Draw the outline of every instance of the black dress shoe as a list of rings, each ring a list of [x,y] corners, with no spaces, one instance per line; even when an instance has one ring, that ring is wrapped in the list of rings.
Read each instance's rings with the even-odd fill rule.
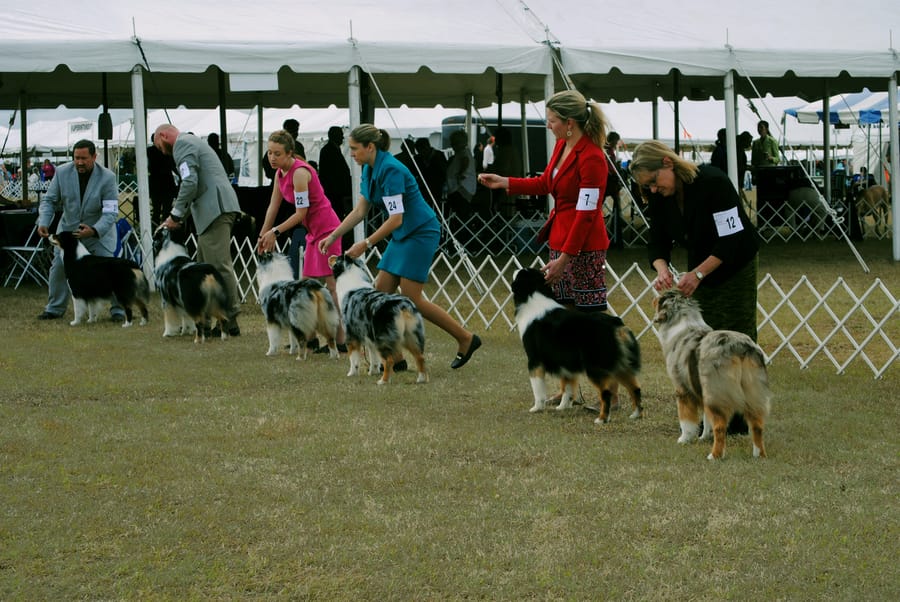
[[[45,311],[36,317],[39,320],[53,320],[61,318],[63,314],[55,314]]]
[[[124,323],[126,318],[125,315],[116,313],[118,314],[112,314],[111,317],[111,321],[115,323]]]
[[[472,355],[481,345],[481,338],[476,334],[474,334],[468,350],[464,353],[457,353],[456,357],[451,363],[451,368],[456,369],[460,368],[468,362]]]

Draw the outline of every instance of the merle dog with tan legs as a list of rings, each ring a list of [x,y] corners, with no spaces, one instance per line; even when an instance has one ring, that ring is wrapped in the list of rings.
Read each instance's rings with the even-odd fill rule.
[[[697,439],[701,412],[704,412],[704,430],[699,439],[707,439],[711,429],[714,440],[708,459],[720,459],[724,455],[727,426],[733,414],[742,412],[750,428],[754,457],[766,457],[763,441],[764,422],[770,412],[771,395],[763,351],[748,335],[730,330],[713,330],[703,319],[698,303],[675,289],[670,289],[654,300],[655,315],[653,320],[666,362],[667,371],[675,388],[681,434],[677,442],[684,444]]]

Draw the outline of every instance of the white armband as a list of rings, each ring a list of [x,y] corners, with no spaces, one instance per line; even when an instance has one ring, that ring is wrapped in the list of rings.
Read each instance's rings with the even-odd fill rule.
[[[723,237],[735,234],[744,230],[744,228],[739,216],[738,209],[735,207],[724,211],[712,213],[719,237]]]
[[[118,214],[118,199],[110,199],[108,200],[102,200],[102,213],[107,214],[111,213],[114,214]]]
[[[179,172],[182,179],[187,178],[190,174],[190,169],[187,162],[182,162],[179,167]]]
[[[305,191],[294,191],[294,200],[295,208],[308,208],[310,205],[309,190]]]
[[[592,211],[596,209],[598,205],[600,192],[600,188],[581,188],[579,191],[579,195],[576,207],[576,210],[585,211]]]
[[[403,198],[402,194],[383,197],[383,200],[386,208],[389,215],[401,214],[404,213]]]

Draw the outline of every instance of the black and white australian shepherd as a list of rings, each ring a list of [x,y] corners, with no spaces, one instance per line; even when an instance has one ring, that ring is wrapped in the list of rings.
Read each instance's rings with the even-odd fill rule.
[[[185,247],[172,239],[167,229],[159,228],[154,235],[153,244],[155,260],[155,281],[161,298],[165,324],[163,336],[178,336],[184,334],[193,334],[195,343],[203,342],[214,317],[218,321],[222,340],[226,339],[228,297],[224,280],[217,270],[210,264],[197,262],[190,258]]]
[[[149,284],[141,269],[136,263],[123,258],[95,256],[90,254],[85,246],[70,232],[60,232],[50,236],[50,242],[61,249],[65,273],[72,293],[75,318],[70,324],[74,326],[81,323],[87,315],[87,322],[96,322],[105,301],[116,299],[123,306],[126,317],[123,327],[131,327],[133,318],[133,307],[137,306],[141,314],[141,325],[146,324],[148,319]]]
[[[641,362],[639,346],[633,334],[619,318],[601,313],[585,313],[564,307],[555,300],[542,272],[533,268],[522,268],[515,273],[512,285],[516,324],[525,350],[534,398],[533,412],[542,411],[546,405],[547,393],[543,375],[548,374],[559,378],[563,397],[557,409],[571,408],[573,396],[579,375],[584,374],[599,391],[601,401],[600,416],[594,421],[599,424],[608,422],[613,385],[617,380],[629,390],[634,408],[631,418],[640,418],[642,414],[641,389],[637,378]]]
[[[361,259],[352,259],[345,256],[330,256],[329,261],[336,279],[337,296],[340,302],[345,329],[350,362],[349,376],[358,375],[362,353],[366,353],[369,361],[369,375],[375,372],[379,357],[383,372],[378,384],[388,384],[393,373],[394,357],[404,349],[411,353],[417,365],[417,383],[427,383],[424,353],[425,339],[424,323],[421,314],[410,299],[398,294],[391,294],[375,290],[371,279]]]
[[[313,279],[294,280],[292,267],[287,257],[279,253],[267,253],[258,257],[257,282],[262,311],[266,320],[269,345],[267,355],[272,356],[278,354],[283,333],[287,333],[290,343],[290,353],[297,353],[297,359],[305,359],[307,351],[306,342],[316,336],[317,332],[325,337],[331,358],[339,358],[336,339],[340,321],[340,316],[331,294],[323,284]]]

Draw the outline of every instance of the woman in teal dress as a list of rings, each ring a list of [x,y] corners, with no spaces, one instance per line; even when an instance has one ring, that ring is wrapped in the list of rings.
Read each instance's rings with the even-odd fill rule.
[[[482,344],[480,338],[467,330],[443,309],[425,298],[422,293],[440,238],[440,225],[433,210],[425,201],[413,176],[405,166],[390,154],[390,134],[370,124],[361,124],[350,133],[349,144],[352,157],[362,168],[361,192],[356,206],[333,232],[319,242],[318,249],[325,254],[329,246],[364,220],[371,205],[378,206],[387,216],[382,225],[365,240],[354,243],[344,254],[354,258],[360,256],[379,242],[390,239],[379,263],[374,285],[377,290],[394,294],[398,290],[411,299],[425,319],[439,327],[456,339],[459,351],[450,366],[455,369],[462,367]]]

